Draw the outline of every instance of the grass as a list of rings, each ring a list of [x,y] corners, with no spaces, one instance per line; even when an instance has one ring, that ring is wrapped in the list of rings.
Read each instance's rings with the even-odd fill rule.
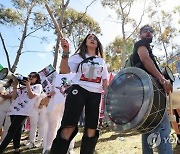
[[[125,136],[127,137],[122,136],[117,133],[111,131],[107,128],[103,128],[100,135],[96,148],[96,154],[141,154],[141,135],[131,136]],[[74,150],[74,154],[79,154],[81,142],[82,133],[82,129],[80,129],[80,134],[79,132],[75,139],[76,140]],[[42,148],[34,148],[26,151],[24,146],[21,147],[22,153],[23,154],[41,154],[42,152]],[[180,154],[180,145],[176,146],[177,145],[173,143],[173,148],[174,154]],[[7,154],[11,154],[13,153],[12,144],[12,142],[7,148],[5,152]],[[175,135],[172,131],[171,137],[172,139],[176,136]],[[27,134],[23,134],[23,137],[27,136]],[[156,152],[155,152],[156,154],[158,153]]]

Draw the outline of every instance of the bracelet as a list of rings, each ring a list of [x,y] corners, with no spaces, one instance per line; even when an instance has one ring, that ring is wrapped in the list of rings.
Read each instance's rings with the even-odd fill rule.
[[[69,57],[69,55],[62,55],[62,59],[68,59]]]
[[[69,56],[70,52],[64,52],[63,50],[62,55],[63,56],[64,55],[65,56]]]
[[[62,55],[62,59],[68,59],[69,57],[70,52],[64,52],[63,50]]]

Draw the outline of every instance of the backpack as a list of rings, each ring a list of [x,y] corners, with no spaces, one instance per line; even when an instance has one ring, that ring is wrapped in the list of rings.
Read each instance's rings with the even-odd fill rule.
[[[133,58],[133,54],[132,54],[127,58],[129,59],[126,59],[124,68],[130,67],[134,67]]]

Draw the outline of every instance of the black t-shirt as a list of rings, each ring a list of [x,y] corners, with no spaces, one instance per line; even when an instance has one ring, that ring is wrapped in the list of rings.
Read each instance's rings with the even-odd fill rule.
[[[145,46],[147,49],[149,53],[150,58],[151,58],[155,65],[157,69],[161,72],[156,62],[155,57],[152,52],[152,48],[150,47],[150,43],[149,43],[145,40],[140,40],[134,44],[133,55],[133,62],[134,66],[140,68],[144,70],[148,73],[150,74],[146,69],[141,61],[137,51],[140,46]]]

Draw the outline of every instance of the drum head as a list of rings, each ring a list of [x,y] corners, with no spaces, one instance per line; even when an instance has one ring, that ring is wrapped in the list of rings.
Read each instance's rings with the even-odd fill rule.
[[[146,72],[141,69],[134,67],[130,67],[122,70],[116,75],[115,76],[109,86],[107,92],[105,96],[105,114],[107,121],[112,129],[119,132],[120,133],[128,133],[134,131],[145,121],[147,116],[150,112],[150,109],[152,106],[154,94],[153,89],[153,85],[151,79],[151,78]]]

